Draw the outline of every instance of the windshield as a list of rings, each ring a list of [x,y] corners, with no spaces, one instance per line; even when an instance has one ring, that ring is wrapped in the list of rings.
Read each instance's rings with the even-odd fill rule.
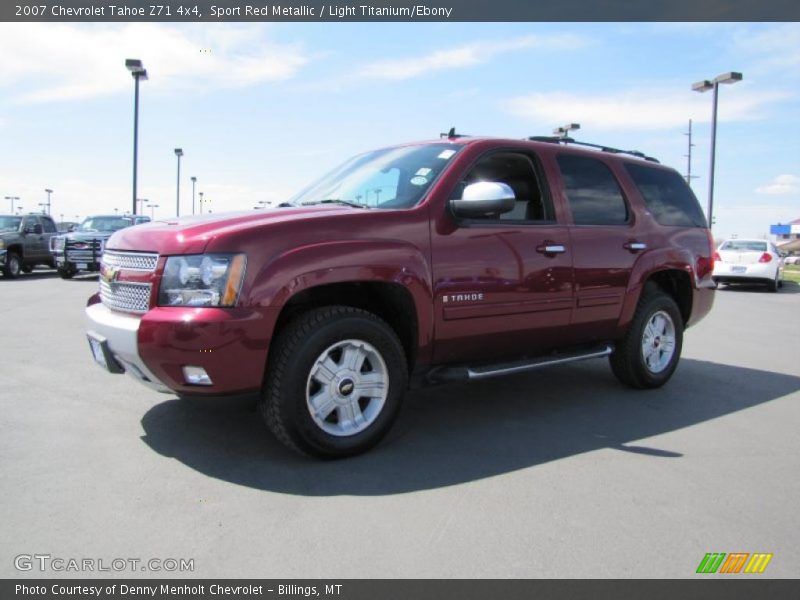
[[[0,216],[0,230],[18,230],[22,219],[21,217],[7,216]]]
[[[121,217],[108,216],[104,217],[90,217],[84,220],[76,231],[85,232],[113,232],[132,225],[132,220],[128,217]]]
[[[374,208],[410,208],[418,203],[430,187],[432,183],[462,146],[450,143],[439,143],[382,149],[356,156],[328,174],[290,200],[290,204],[301,205],[328,203],[339,203]]]
[[[738,240],[736,241],[728,241],[723,244],[721,250],[736,251],[744,251],[765,252],[767,248],[766,242]]]

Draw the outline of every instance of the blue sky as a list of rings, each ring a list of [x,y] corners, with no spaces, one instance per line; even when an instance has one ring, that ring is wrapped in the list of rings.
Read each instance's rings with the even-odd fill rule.
[[[721,88],[715,205],[717,235],[762,236],[771,223],[800,218],[800,24],[458,24],[321,23],[317,24],[1,24],[0,29],[0,196],[19,196],[26,212],[45,200],[44,188],[54,188],[52,213],[69,218],[130,207],[133,82],[124,67],[124,58],[142,58],[151,78],[141,88],[139,195],[157,205],[156,217],[175,215],[175,147],[182,146],[182,213],[191,212],[191,175],[195,175],[214,212],[252,208],[259,200],[280,201],[354,153],[393,143],[430,138],[454,125],[466,133],[519,137],[548,133],[564,122],[581,122],[579,139],[644,151],[685,173],[686,127],[691,117],[695,129],[694,188],[704,206],[707,195],[711,95],[690,92],[692,82],[734,69],[744,73],[744,82]],[[0,213],[9,211],[9,201],[1,200]]]

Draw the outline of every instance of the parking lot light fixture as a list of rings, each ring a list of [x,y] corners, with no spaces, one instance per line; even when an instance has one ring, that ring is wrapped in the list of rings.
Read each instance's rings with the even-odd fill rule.
[[[179,217],[181,216],[181,156],[183,156],[183,149],[179,148],[175,148],[175,154],[178,158],[178,185],[176,193],[175,192],[176,198],[175,202],[176,204],[175,211],[175,215]]]
[[[197,178],[196,176],[192,176],[190,179],[192,183],[192,215],[196,214],[195,213],[195,190]]]
[[[5,196],[4,198],[5,200],[9,200],[11,204],[11,212],[13,215],[14,211],[14,202],[20,200],[20,198],[16,196]]]
[[[50,215],[51,213],[51,195],[54,191],[51,189],[46,189],[44,190],[47,194],[47,204],[46,202],[47,208],[47,214]]]
[[[203,213],[204,191],[203,193],[202,191],[198,193],[199,197],[200,214],[204,214]]]
[[[134,214],[136,214],[137,207],[136,203],[137,195],[137,177],[138,155],[138,125],[139,103],[139,84],[140,80],[148,80],[147,72],[140,59],[126,59],[125,64],[126,68],[130,71],[135,82],[134,103],[133,161],[132,208]]]
[[[701,93],[712,91],[712,116],[710,150],[709,185],[707,212],[707,220],[710,229],[713,224],[713,206],[715,175],[715,158],[718,103],[718,93],[720,84],[733,84],[743,79],[742,73],[738,72],[728,72],[719,75],[712,80],[703,80],[696,82],[692,85],[692,90]]]
[[[154,218],[154,212],[155,208],[157,208],[161,205],[155,204],[148,204],[147,207],[150,208],[151,208],[151,220],[155,219]]]

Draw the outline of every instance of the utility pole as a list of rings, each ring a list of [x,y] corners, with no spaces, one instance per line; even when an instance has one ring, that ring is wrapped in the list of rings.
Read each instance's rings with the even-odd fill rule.
[[[687,136],[688,141],[688,145],[687,154],[683,155],[687,158],[687,172],[685,177],[687,182],[687,184],[691,185],[691,180],[700,176],[692,175],[692,148],[697,145],[692,142],[692,119],[689,119],[688,132],[683,134]]]

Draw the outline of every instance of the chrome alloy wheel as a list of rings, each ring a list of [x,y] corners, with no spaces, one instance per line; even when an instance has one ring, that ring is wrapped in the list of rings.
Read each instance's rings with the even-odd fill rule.
[[[672,359],[675,352],[676,341],[675,326],[671,316],[666,312],[662,310],[653,313],[643,331],[641,346],[642,356],[647,369],[652,373],[659,373],[666,369]]]
[[[375,347],[365,341],[352,339],[335,343],[324,351],[312,365],[307,382],[306,393],[307,407],[316,425],[328,434],[343,437],[358,434],[370,426],[381,413],[387,397],[389,386],[389,377],[386,363]]]

